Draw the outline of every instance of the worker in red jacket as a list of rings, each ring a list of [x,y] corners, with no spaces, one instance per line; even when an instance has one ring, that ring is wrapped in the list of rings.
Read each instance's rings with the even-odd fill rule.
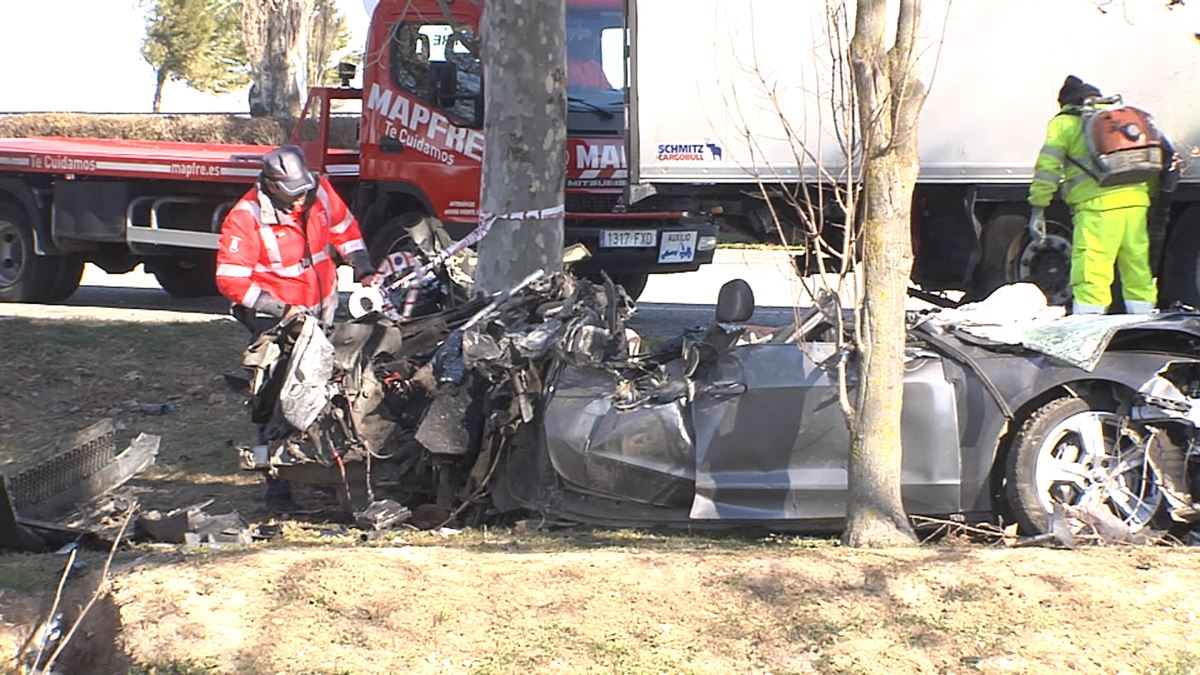
[[[355,278],[365,284],[374,276],[357,221],[325,177],[315,177],[307,166],[301,149],[295,146],[283,146],[264,154],[262,170],[255,186],[236,203],[223,222],[218,246],[216,280],[219,291],[233,302],[232,314],[255,336],[277,324],[281,320],[302,312],[309,312],[327,327],[331,325],[338,302],[336,266],[337,256],[353,265]],[[296,511],[289,482],[267,475],[264,499],[269,510],[280,512]],[[259,443],[264,441],[260,427]]]
[[[287,144],[264,154],[262,171],[256,185],[238,201],[225,218],[218,246],[216,280],[219,291],[234,303],[233,315],[255,334],[298,312],[310,312],[326,326],[331,325],[338,302],[336,264],[337,256],[353,266],[355,279],[366,284],[374,274],[356,219],[325,177],[316,177],[307,166],[301,148]]]

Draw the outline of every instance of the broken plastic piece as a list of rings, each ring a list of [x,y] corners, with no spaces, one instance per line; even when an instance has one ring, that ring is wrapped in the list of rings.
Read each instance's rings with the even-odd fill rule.
[[[359,527],[369,530],[382,530],[392,528],[408,521],[412,514],[408,508],[392,500],[386,499],[372,502],[367,508],[355,514],[355,522]]]
[[[138,526],[149,536],[157,541],[195,546],[219,544],[250,544],[252,539],[246,524],[237,512],[213,516],[205,513],[202,509],[212,501],[181,509],[177,509],[163,515],[155,511],[148,512],[138,519]]]

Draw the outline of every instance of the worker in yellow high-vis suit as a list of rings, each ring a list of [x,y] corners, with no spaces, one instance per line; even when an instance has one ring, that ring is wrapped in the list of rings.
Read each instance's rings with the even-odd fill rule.
[[[1049,122],[1045,141],[1036,162],[1028,199],[1032,209],[1029,225],[1030,234],[1037,240],[1045,236],[1044,212],[1061,183],[1064,202],[1072,209],[1073,243],[1069,281],[1074,295],[1073,312],[1077,314],[1096,314],[1105,312],[1111,302],[1114,261],[1119,269],[1126,313],[1149,313],[1154,306],[1158,293],[1150,270],[1147,216],[1150,200],[1150,186],[1145,182],[1103,188],[1079,165],[1088,166],[1090,162],[1079,109],[1087,98],[1100,96],[1099,88],[1068,75],[1057,97],[1062,110]]]

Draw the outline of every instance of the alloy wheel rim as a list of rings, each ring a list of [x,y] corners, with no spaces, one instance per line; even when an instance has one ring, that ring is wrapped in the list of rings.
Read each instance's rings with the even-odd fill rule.
[[[1083,508],[1105,506],[1135,532],[1149,525],[1162,503],[1163,497],[1156,484],[1151,467],[1146,463],[1143,438],[1123,425],[1121,417],[1111,412],[1089,411],[1075,414],[1059,422],[1046,434],[1037,454],[1034,470],[1034,480],[1040,505],[1049,514],[1057,502]]]

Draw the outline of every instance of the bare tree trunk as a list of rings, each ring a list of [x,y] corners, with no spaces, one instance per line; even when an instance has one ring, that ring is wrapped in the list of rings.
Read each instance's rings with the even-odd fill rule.
[[[913,47],[919,22],[920,0],[902,0],[895,43],[890,52],[884,50],[887,0],[857,0],[856,29],[851,45],[861,133],[864,141],[863,216],[865,298],[862,311],[859,379],[854,416],[851,420],[848,519],[842,543],[858,547],[904,546],[916,543],[901,502],[901,417],[903,394],[903,359],[906,339],[904,306],[913,257],[909,224],[912,194],[919,168],[917,121],[925,93],[914,72],[916,56]]]
[[[250,105],[276,117],[297,117],[300,113],[306,86],[307,45],[314,0],[244,0],[242,4],[243,12],[243,29],[247,54],[251,65],[252,95],[256,100],[251,100]]]
[[[562,206],[565,174],[566,113],[565,68],[565,0],[496,0],[486,2],[481,33],[484,79],[486,83],[485,144],[481,193],[481,211],[497,215]],[[481,243],[475,282],[482,291],[505,289],[537,269],[556,272],[562,268],[563,223],[561,218],[549,220],[498,220]]]
[[[306,63],[306,76],[309,86],[319,86],[325,83],[326,75],[329,71],[329,62],[332,56],[332,48],[336,37],[337,27],[337,8],[332,0],[322,1],[318,0],[314,5],[314,14],[310,26],[310,36],[308,43],[311,47]]]
[[[152,109],[154,113],[161,113],[162,94],[167,76],[167,71],[165,67],[160,67],[156,73],[156,85],[153,98]]]

